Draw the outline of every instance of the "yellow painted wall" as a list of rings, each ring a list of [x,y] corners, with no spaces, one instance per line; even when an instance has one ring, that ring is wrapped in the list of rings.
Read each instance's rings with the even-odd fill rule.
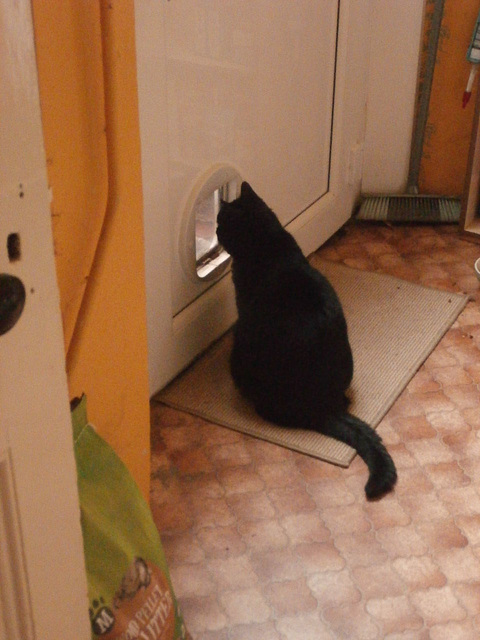
[[[139,131],[137,98],[133,0],[81,0],[32,0],[42,113],[49,183],[52,189],[52,218],[65,338],[67,369],[71,397],[87,394],[90,420],[126,463],[146,497],[149,489],[150,449],[143,227]]]
[[[480,6],[479,0],[445,0],[444,11],[430,101],[419,180],[419,192],[426,194],[461,196],[463,192],[473,119],[475,100],[475,91],[465,111],[462,107],[462,96],[467,83],[470,67],[466,59],[466,54]],[[432,0],[426,0],[427,12],[431,9]]]

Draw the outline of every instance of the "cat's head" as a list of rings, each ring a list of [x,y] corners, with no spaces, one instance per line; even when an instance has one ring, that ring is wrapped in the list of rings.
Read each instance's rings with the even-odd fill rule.
[[[220,243],[233,259],[247,256],[265,247],[272,233],[282,227],[275,215],[247,182],[242,182],[240,196],[232,202],[223,202],[217,217],[217,237]]]

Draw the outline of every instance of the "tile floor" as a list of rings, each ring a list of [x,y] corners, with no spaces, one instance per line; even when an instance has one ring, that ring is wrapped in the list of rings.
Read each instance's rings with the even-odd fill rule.
[[[480,638],[480,295],[472,264],[480,254],[480,246],[460,239],[454,226],[389,227],[383,224],[349,223],[318,251],[323,257],[362,269],[381,272],[439,288],[470,293],[472,300],[377,428],[396,462],[400,478],[394,493],[375,503],[367,503],[362,490],[368,476],[363,462],[357,456],[347,471],[220,427],[152,402],[152,510],[162,537],[175,589],[194,640],[317,640],[343,638],[358,640],[471,640]]]

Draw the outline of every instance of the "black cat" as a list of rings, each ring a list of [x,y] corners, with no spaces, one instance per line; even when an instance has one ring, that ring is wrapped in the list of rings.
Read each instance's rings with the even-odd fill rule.
[[[326,278],[309,264],[293,237],[284,229],[275,215],[246,182],[243,182],[240,197],[230,203],[222,203],[217,222],[217,239],[232,257],[232,267],[238,313],[230,365],[234,381],[243,395],[251,400],[260,416],[279,425],[315,430],[345,442],[357,450],[369,468],[369,479],[365,487],[367,498],[375,498],[391,490],[397,478],[394,464],[380,438],[372,428],[347,412],[348,401],[344,393],[352,381],[353,363],[344,314],[336,293]]]

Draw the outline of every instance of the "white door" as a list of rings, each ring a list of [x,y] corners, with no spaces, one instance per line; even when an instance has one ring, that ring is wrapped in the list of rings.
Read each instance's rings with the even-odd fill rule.
[[[0,387],[0,640],[57,640],[62,637],[83,640],[91,637],[74,457],[58,292],[56,281],[45,158],[42,136],[30,1],[26,0],[0,0],[0,205]],[[9,314],[9,308],[15,309],[18,297],[18,313]]]
[[[235,312],[227,263],[212,250],[212,259],[218,267],[209,277],[202,277],[203,254],[214,247],[215,212],[227,184],[229,197],[233,198],[242,178],[248,181],[299,241],[306,253],[315,249],[348,218],[359,186],[366,89],[361,84],[367,61],[368,2],[344,0],[165,0],[158,2],[136,0],[137,55],[146,237],[146,257],[151,391],[156,391],[233,322]]]
[[[185,239],[185,199],[198,179],[213,165],[219,162],[233,165],[269,204],[285,225],[328,191],[337,33],[338,2],[330,0],[297,0],[293,2],[273,2],[269,0],[207,0],[173,0],[166,5],[166,73],[167,77],[169,210],[173,232],[173,253],[191,249]],[[174,313],[178,313],[212,283],[197,283],[185,273],[184,261],[174,261],[172,265]]]

